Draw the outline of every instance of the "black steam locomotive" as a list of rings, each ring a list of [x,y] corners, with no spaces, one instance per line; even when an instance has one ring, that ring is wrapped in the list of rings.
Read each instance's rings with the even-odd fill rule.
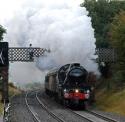
[[[91,94],[92,92],[91,87],[88,82],[88,72],[78,63],[74,63],[70,64],[67,64],[63,66],[62,67],[51,71],[46,75],[45,80],[45,91],[48,95],[53,96],[64,103],[64,104],[68,106],[75,105],[85,106],[85,101],[89,101],[91,98]]]

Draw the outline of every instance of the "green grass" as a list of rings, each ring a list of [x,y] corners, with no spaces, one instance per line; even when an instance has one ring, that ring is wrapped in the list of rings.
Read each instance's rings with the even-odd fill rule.
[[[0,115],[2,114],[3,110],[3,105],[0,101]],[[0,99],[1,101],[1,92],[0,94]]]
[[[113,91],[109,90],[111,91],[104,89],[103,90],[99,90],[96,95],[96,106],[100,109],[104,111],[116,113],[123,115],[125,115],[125,89],[121,90],[114,91],[112,90]]]
[[[14,96],[12,95],[20,94],[22,92],[15,87],[9,86],[9,97]],[[3,105],[1,102],[0,100],[0,114],[1,116],[3,113],[3,108],[4,110]],[[0,94],[0,99],[1,101],[1,92]]]
[[[14,87],[10,87],[9,85],[9,97],[14,96],[12,95],[20,94],[22,92],[20,90]]]

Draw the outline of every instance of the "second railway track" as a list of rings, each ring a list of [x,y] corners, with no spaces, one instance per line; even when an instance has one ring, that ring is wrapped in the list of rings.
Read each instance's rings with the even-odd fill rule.
[[[74,113],[74,114],[78,114],[77,115],[87,119],[91,122],[120,122],[118,121],[103,115],[99,114],[95,112],[89,111],[91,110],[83,111],[78,111],[68,110]]]
[[[43,108],[44,106],[44,110],[45,109],[53,116],[54,114],[54,117],[58,117],[58,115],[57,115],[53,112],[49,110],[46,104],[46,103],[39,99],[38,94],[36,92],[36,97],[39,102],[42,106]],[[94,122],[89,119],[88,118],[76,115],[74,116],[78,116],[76,117],[80,118],[81,121],[79,122]],[[74,119],[76,118],[73,119],[68,121],[66,121],[62,119],[61,118],[61,122],[76,122]],[[61,107],[63,108],[62,111],[64,109],[66,112],[68,109],[64,108],[66,107]],[[69,111],[69,115],[71,112]],[[60,118],[59,117],[59,119],[60,119]]]
[[[43,102],[38,98],[37,94],[36,92],[36,97],[38,101],[42,108],[46,110],[49,114],[59,122],[67,122],[65,121],[52,112],[46,107],[48,106],[45,106]]]
[[[65,122],[65,121],[61,119],[61,118],[57,116],[53,113],[41,102],[37,96],[37,92],[28,92],[30,93],[26,93],[25,100],[27,107],[30,112],[34,118],[36,122],[44,122],[44,120],[40,119],[40,115],[41,116],[43,115],[41,113],[37,113],[31,106],[31,104],[29,104],[28,99],[28,95],[32,93],[36,94],[33,96],[35,97],[31,99],[36,99],[36,102],[40,103],[39,104],[39,109],[44,110],[45,110],[44,113],[46,110],[47,114],[48,114],[53,118],[52,121],[53,122]],[[48,116],[45,117],[48,118]]]
[[[93,111],[89,110],[85,111],[96,116],[110,122],[119,122],[119,121],[112,118],[106,116]]]

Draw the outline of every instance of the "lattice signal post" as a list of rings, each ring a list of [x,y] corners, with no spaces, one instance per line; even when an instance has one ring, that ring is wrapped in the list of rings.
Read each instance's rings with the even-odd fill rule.
[[[10,47],[9,50],[9,61],[15,62],[16,61],[26,62],[30,62],[34,61],[34,57],[36,57],[43,56],[45,51],[47,51],[47,50],[42,48],[38,48],[34,47],[33,49],[33,47],[29,48],[24,48],[14,47]]]
[[[2,101],[6,100],[4,101],[6,102],[10,101],[8,99],[8,69],[9,65],[8,54],[8,43],[6,42],[0,42],[0,79],[2,80],[2,84],[0,85],[2,85],[1,89],[2,87],[1,91],[2,89]]]
[[[97,62],[100,62],[98,63],[103,62],[108,63],[112,63],[116,62],[116,53],[114,49],[112,48],[100,48],[96,49],[96,55],[98,55]]]

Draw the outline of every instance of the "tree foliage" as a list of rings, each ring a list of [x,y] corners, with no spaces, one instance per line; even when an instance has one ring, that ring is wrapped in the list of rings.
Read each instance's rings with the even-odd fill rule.
[[[92,19],[92,25],[95,30],[96,44],[96,45],[98,48],[103,47],[112,47],[116,48],[117,52],[117,58],[118,60],[116,64],[114,65],[113,66],[113,70],[112,70],[114,75],[113,77],[114,81],[124,81],[125,77],[125,11],[125,0],[120,1],[118,0],[85,0],[85,2],[80,6],[84,6],[89,11],[89,15]]]
[[[97,47],[110,47],[109,40],[109,33],[108,33],[110,28],[110,24],[113,20],[114,16],[120,12],[121,10],[125,10],[125,1],[109,0],[85,0],[85,1],[81,6],[87,7],[86,8],[89,12],[89,16],[91,16],[92,20],[92,25],[95,30],[96,44]]]
[[[7,32],[6,31],[0,24],[0,41],[4,40],[3,39],[3,34]]]
[[[117,51],[117,61],[118,59],[117,66],[117,70],[120,72],[120,76],[121,74],[125,79],[125,11],[121,11],[118,15],[115,16],[110,28],[110,43]]]

